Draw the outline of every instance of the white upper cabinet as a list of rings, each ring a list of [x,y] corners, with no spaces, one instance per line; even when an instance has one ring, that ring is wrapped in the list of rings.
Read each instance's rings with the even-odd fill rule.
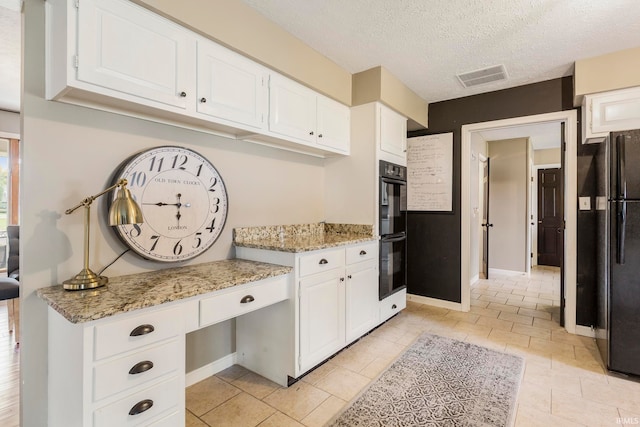
[[[600,93],[584,96],[582,108],[583,124],[583,140],[591,140],[588,142],[599,142],[605,139],[609,132],[635,129],[640,128],[640,87],[632,88]]]
[[[317,129],[318,135],[317,142],[320,146],[324,146],[334,150],[348,154],[350,150],[350,133],[351,129],[350,120],[350,108],[323,96],[319,96],[317,100]]]
[[[406,145],[407,119],[384,105],[380,104],[380,149],[383,153],[387,153],[402,158],[406,158]],[[392,158],[387,161],[398,162],[397,159]],[[385,157],[383,160],[387,160]]]
[[[269,131],[308,145],[326,149],[330,151],[348,154],[350,146],[350,109],[343,105],[313,91],[302,85],[274,73],[271,75],[269,101],[270,106]]]
[[[140,98],[140,102],[158,103],[183,109],[187,108],[187,103],[194,98],[192,77],[193,73],[195,39],[185,30],[141,9],[129,2],[96,0],[81,0],[78,9],[78,52],[74,61],[77,68],[77,79],[105,89],[113,90]]]
[[[248,58],[220,45],[128,0],[47,0],[46,11],[47,42],[46,55],[46,98],[159,122],[318,156],[350,153],[350,109],[272,71]]]
[[[272,74],[270,82],[270,109],[269,130],[275,133],[297,139],[306,143],[315,143],[316,137],[316,93],[304,86],[276,74]]]
[[[266,128],[268,85],[269,76],[268,70],[256,63],[219,45],[204,40],[197,43],[197,112],[233,123],[249,126],[258,129]]]

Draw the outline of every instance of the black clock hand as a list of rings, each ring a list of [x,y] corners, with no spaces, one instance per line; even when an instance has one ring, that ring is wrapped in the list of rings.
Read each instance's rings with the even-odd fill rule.
[[[176,216],[178,225],[179,227],[179,222],[181,217],[180,208],[182,205],[180,201],[181,199],[181,195],[179,192],[177,195],[177,199],[178,199],[176,204],[177,208],[177,211]]]
[[[174,206],[177,204],[170,204],[162,202],[157,202],[159,203],[143,203],[143,205],[147,205],[164,206]]]

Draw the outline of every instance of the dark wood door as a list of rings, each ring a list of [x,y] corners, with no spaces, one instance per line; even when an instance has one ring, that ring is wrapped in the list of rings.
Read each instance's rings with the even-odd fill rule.
[[[554,266],[560,267],[562,263],[564,243],[564,226],[563,228],[564,216],[563,209],[562,172],[560,168],[554,168],[550,169],[540,169],[538,172],[538,265]]]

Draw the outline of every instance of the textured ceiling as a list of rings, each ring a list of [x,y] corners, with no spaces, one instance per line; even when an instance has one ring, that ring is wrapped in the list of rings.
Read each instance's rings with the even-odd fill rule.
[[[537,82],[573,74],[573,63],[577,60],[633,47],[640,47],[640,2],[635,0],[306,0],[242,0],[247,4],[353,74],[382,65],[426,101],[433,102]],[[454,75],[504,63],[509,76],[508,80],[464,89]]]

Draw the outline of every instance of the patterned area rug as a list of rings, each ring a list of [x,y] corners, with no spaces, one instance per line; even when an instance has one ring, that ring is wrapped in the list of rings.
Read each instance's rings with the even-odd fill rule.
[[[423,334],[376,380],[332,422],[331,426],[483,426],[511,426],[515,417],[515,405],[524,367],[524,361],[521,357],[507,354],[471,344],[430,334]]]

